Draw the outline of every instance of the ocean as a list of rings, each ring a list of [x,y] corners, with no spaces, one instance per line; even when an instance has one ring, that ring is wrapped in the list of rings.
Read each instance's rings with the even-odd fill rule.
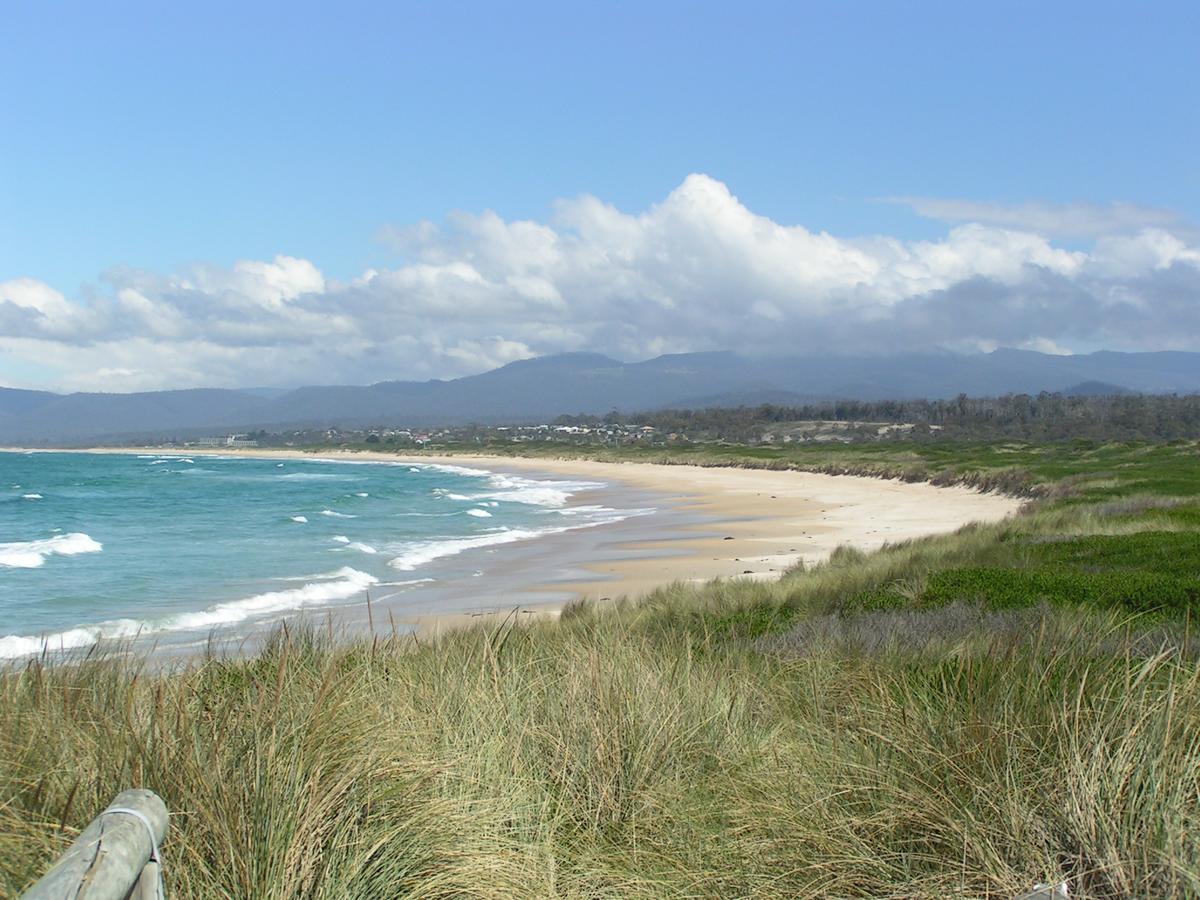
[[[517,583],[502,576],[518,549],[542,546],[556,535],[579,533],[655,513],[646,498],[613,490],[604,483],[533,477],[459,466],[342,460],[0,451],[0,660],[89,647],[103,639],[135,639],[178,649],[202,645],[215,636],[262,630],[300,611],[321,613],[362,607],[367,597],[389,611],[424,613],[484,607],[502,600],[496,594]],[[572,561],[564,559],[557,574],[565,578]]]

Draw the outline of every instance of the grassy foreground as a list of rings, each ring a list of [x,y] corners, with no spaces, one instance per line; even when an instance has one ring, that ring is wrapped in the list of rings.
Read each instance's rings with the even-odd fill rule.
[[[175,816],[164,852],[169,893],[182,897],[718,896],[1007,897],[1040,881],[1067,880],[1079,897],[1180,897],[1200,895],[1200,642],[1191,634],[1200,596],[1200,486],[1197,447],[1108,448],[1105,469],[1065,457],[1031,483],[1060,486],[1016,520],[860,554],[840,550],[828,564],[767,584],[732,581],[665,588],[637,603],[569,609],[562,622],[469,630],[416,647],[400,639],[328,643],[319,630],[280,632],[259,659],[205,661],[178,673],[153,673],[125,660],[99,657],[77,667],[32,665],[0,676],[0,892],[13,895],[30,882],[119,789],[141,785],[160,792]]]

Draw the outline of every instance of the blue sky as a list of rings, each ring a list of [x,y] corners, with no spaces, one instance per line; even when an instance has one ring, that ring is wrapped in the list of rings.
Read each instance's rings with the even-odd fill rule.
[[[85,309],[134,281],[282,256],[311,262],[328,282],[446,257],[450,250],[386,237],[423,219],[442,224],[453,211],[493,212],[503,221],[553,222],[563,199],[590,196],[634,216],[659,205],[693,173],[707,174],[762,220],[849,239],[882,235],[900,241],[937,241],[965,221],[1025,227],[999,208],[1135,209],[1139,224],[1166,225],[1190,248],[1200,214],[1199,5],[1192,3],[409,3],[45,3],[6,4],[0,74],[0,281],[38,282]],[[57,364],[40,371],[28,344],[8,346],[8,380],[53,385],[106,376]],[[441,343],[500,340],[537,352],[571,348],[576,341],[511,335],[498,325],[484,335],[448,335]],[[1057,249],[1089,251],[1101,228],[1044,235]],[[1101,334],[1027,336],[1075,350],[1111,342]],[[982,204],[980,211],[879,202],[897,197]],[[54,335],[8,332],[13,339],[97,342],[98,331]],[[663,321],[660,348],[705,346]],[[142,387],[168,379],[160,373],[110,384]],[[461,362],[463,371],[504,360],[503,353]],[[622,353],[652,352],[613,339],[603,349]],[[182,380],[213,381],[214,369],[201,366]],[[13,293],[10,306],[35,308]]]

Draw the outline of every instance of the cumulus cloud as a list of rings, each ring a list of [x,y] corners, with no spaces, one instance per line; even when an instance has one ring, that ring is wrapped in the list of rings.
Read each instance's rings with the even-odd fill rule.
[[[492,212],[450,214],[443,223],[423,222],[383,229],[383,238],[398,254],[397,264],[343,282],[326,278],[313,262],[286,256],[163,274],[117,267],[104,275],[102,288],[73,299],[32,278],[0,282],[0,353],[57,372],[59,389],[123,390],[210,385],[333,383],[458,376],[538,354],[587,349],[631,359],[671,352],[719,349],[766,353],[883,353],[944,348],[966,350],[1008,345],[1063,352],[1075,344],[1154,349],[1165,347],[1200,349],[1200,248],[1174,218],[1095,207],[1119,225],[1089,226],[1094,239],[1086,249],[1060,247],[1055,236],[1089,230],[1069,216],[1002,215],[991,207],[940,209],[940,217],[957,222],[938,240],[906,241],[885,235],[845,238],[773,221],[748,209],[718,180],[693,174],[658,204],[631,214],[590,195],[558,202],[549,222],[507,221]]]

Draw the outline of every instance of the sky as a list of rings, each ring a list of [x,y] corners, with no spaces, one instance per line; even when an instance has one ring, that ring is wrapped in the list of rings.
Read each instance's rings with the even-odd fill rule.
[[[1200,349],[1200,5],[1193,3],[638,2],[578,3],[71,3],[6,1],[0,45],[0,385],[68,391],[350,383],[463,376],[532,355],[589,349],[631,361],[669,352],[727,349],[748,353],[984,352],[1001,345],[1047,351]]]

